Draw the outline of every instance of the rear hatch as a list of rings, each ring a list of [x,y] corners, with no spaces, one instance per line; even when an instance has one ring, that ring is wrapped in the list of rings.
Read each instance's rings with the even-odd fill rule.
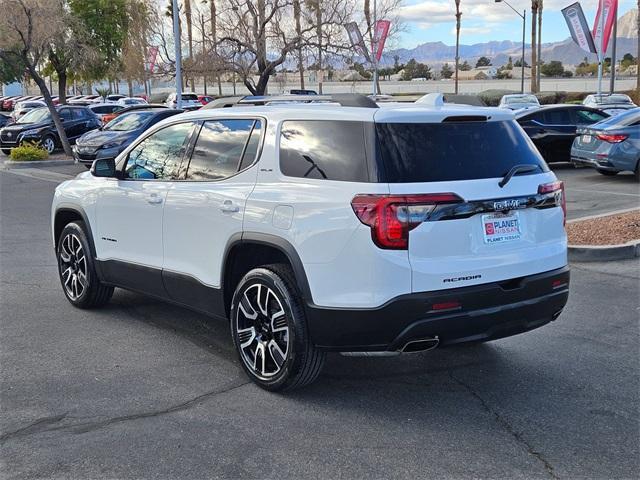
[[[396,196],[406,203],[398,212],[408,221],[408,254],[412,272],[412,288],[414,292],[444,289],[491,282],[511,280],[516,288],[518,278],[563,267],[567,264],[562,184],[549,169],[531,141],[511,116],[463,116],[455,113],[430,123],[419,123],[412,115],[411,122],[403,122],[401,116],[387,122],[376,118],[378,161],[392,197]],[[499,182],[517,165],[519,170],[501,187]]]

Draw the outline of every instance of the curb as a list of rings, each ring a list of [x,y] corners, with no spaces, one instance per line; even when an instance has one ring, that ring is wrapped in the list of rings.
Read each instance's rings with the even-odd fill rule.
[[[25,168],[30,168],[46,166],[67,165],[71,165],[75,163],[75,160],[53,160],[31,161],[23,161],[19,162],[10,160],[4,160],[4,168],[8,169]]]
[[[625,244],[619,245],[592,246],[588,245],[581,246],[571,245],[568,246],[568,257],[570,261],[579,262],[591,262],[612,261],[630,259],[640,257],[640,240],[635,240]]]

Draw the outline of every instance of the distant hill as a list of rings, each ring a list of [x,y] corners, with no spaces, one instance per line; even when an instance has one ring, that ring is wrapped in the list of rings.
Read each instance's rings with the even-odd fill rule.
[[[394,61],[394,56],[398,55],[400,63],[404,63],[413,58],[420,62],[436,66],[446,63],[455,63],[455,46],[450,46],[440,42],[428,42],[411,49],[399,49],[386,52],[381,61],[381,65],[391,65]],[[521,56],[521,43],[510,41],[493,41],[469,45],[460,45],[460,53],[461,61],[465,60],[474,65],[479,57],[485,56],[491,59],[493,65],[499,66],[507,63],[509,56],[515,61]],[[542,48],[542,57],[544,61],[558,60],[567,65],[574,65],[580,63],[586,55],[590,61],[596,61],[596,56],[583,51],[569,38],[561,42],[543,43]],[[618,38],[617,51],[620,58],[625,53],[637,54],[637,8],[628,12],[618,20]],[[531,55],[530,44],[526,44],[525,56],[529,62]],[[612,46],[610,41],[609,50]],[[607,52],[608,57],[611,52]]]

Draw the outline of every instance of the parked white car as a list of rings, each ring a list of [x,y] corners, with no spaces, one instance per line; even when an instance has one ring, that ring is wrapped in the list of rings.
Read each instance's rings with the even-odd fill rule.
[[[182,103],[181,108],[186,109],[192,107],[201,107],[202,105],[198,98],[197,94],[188,92],[183,92],[181,95],[181,99]],[[165,103],[167,107],[172,108],[177,108],[177,93],[171,93],[168,97]]]
[[[264,389],[281,390],[304,386],[318,377],[327,351],[347,352],[352,355],[389,355],[469,342],[487,341],[524,332],[556,320],[567,302],[569,283],[563,187],[508,110],[463,106],[379,106],[370,99],[355,94],[331,97],[317,96],[317,102],[282,104],[292,96],[239,100],[240,108],[211,108],[173,116],[150,128],[114,159],[96,159],[91,170],[59,185],[53,198],[51,223],[63,293],[76,308],[93,308],[107,303],[115,286],[140,292],[228,320],[241,365],[249,377]]]
[[[126,96],[121,94],[111,94],[104,97],[100,96],[94,99],[92,103],[116,103],[120,100],[124,98],[126,98]]]
[[[145,104],[149,103],[144,99],[139,97],[126,97],[119,99],[117,102],[119,105],[128,107],[128,106]]]
[[[502,96],[499,104],[499,108],[504,108],[512,110],[522,110],[536,108],[540,107],[539,101],[535,95],[529,94],[510,94]]]
[[[27,113],[34,109],[39,108],[46,107],[46,103],[44,101],[36,100],[27,100],[25,101],[17,102],[11,115],[14,121],[16,121]]]

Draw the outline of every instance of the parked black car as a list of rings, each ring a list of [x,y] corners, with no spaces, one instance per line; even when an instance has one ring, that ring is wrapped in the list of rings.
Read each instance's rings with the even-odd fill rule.
[[[60,140],[49,111],[45,108],[38,108],[27,113],[15,123],[0,129],[0,148],[2,152],[8,155],[12,149],[24,142],[37,142],[50,153],[61,146]],[[59,106],[57,109],[62,121],[67,137],[72,144],[83,134],[100,126],[100,121],[87,107]]]
[[[570,162],[570,152],[573,141],[577,135],[576,130],[579,126],[591,125],[609,117],[609,114],[597,109],[581,105],[549,105],[533,110],[525,110],[516,114],[517,120],[534,143],[548,164],[554,162]]]
[[[183,112],[183,110],[163,108],[153,109],[143,110],[138,109],[118,116],[100,129],[86,133],[78,140],[73,148],[75,159],[89,169],[96,158],[114,158],[142,133],[155,124],[164,119]]]

